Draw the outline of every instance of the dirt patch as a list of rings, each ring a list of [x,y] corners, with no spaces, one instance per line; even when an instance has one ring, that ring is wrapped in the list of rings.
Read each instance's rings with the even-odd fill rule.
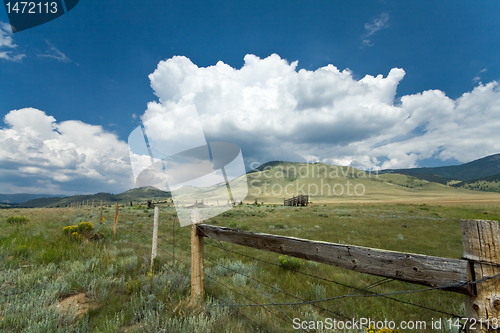
[[[57,307],[63,312],[69,313],[75,310],[77,311],[77,315],[79,316],[87,313],[88,309],[94,307],[90,304],[90,299],[83,293],[71,296],[60,301]]]

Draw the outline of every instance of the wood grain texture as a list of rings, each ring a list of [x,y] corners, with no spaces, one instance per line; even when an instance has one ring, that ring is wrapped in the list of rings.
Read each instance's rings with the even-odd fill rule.
[[[156,258],[157,254],[157,245],[158,233],[159,213],[159,209],[157,205],[154,209],[154,221],[153,230],[152,245],[151,264],[151,272],[153,269],[154,259]]]
[[[116,237],[117,227],[118,218],[119,214],[119,205],[117,201],[115,209],[114,230],[114,237]]]
[[[204,270],[203,247],[203,237],[199,235],[197,228],[197,224],[194,223],[200,223],[199,219],[202,218],[201,211],[194,210],[192,215],[191,238],[191,255],[192,259],[191,272],[191,296],[190,305],[201,305],[203,300],[204,282]]]
[[[433,287],[444,287],[467,282],[467,261],[460,259],[452,259],[429,256],[419,254],[405,253],[350,245],[331,243],[260,233],[245,232],[232,229],[203,224],[198,226],[198,234],[214,239],[227,242],[313,261],[336,266],[360,272]],[[464,285],[458,287],[448,288],[446,290],[470,295],[470,290]]]
[[[471,281],[477,281],[500,273],[500,233],[499,226],[497,221],[482,220],[462,220],[461,224],[463,236],[464,258],[469,260],[468,274]],[[500,325],[500,279],[492,279],[478,283],[474,285],[474,295],[467,296],[465,304],[467,318],[473,318],[484,323],[490,323],[495,322]],[[475,330],[468,326],[468,330],[476,332],[498,332],[498,330],[490,329],[485,325],[475,324]]]

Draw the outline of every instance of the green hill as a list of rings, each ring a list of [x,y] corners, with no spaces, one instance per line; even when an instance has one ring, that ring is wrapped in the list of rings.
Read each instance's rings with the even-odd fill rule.
[[[495,175],[500,173],[500,154],[495,154],[463,164],[455,166],[448,166],[429,168],[396,169],[384,170],[381,172],[385,173],[396,173],[410,175],[414,175],[419,178],[437,182],[446,183],[446,181],[455,180],[466,181],[484,178],[490,176]],[[434,177],[433,180],[427,177]]]
[[[487,177],[461,182],[455,183],[450,186],[463,188],[473,190],[477,190],[491,192],[500,192],[500,172],[499,174],[493,175]]]
[[[453,200],[462,198],[473,199],[479,199],[492,196],[499,200],[499,195],[452,187],[406,175],[390,173],[378,175],[350,167],[333,166],[320,163],[312,164],[306,164],[286,162],[270,162],[246,174],[248,185],[248,194],[243,202],[259,202],[282,204],[284,198],[300,195],[310,195],[310,200],[316,203],[320,202],[371,201],[383,201],[428,200],[448,198]],[[200,189],[190,188],[181,188],[180,202],[193,204],[196,198],[204,197],[204,202],[215,203],[227,201],[227,192],[224,184],[220,184],[207,188]],[[235,183],[244,181],[243,176],[231,182],[233,188]]]
[[[0,203],[4,204],[9,205],[17,204],[32,200],[44,198],[51,198],[56,197],[59,199],[66,196],[62,195],[40,194],[34,194],[20,193],[18,194],[0,194]]]

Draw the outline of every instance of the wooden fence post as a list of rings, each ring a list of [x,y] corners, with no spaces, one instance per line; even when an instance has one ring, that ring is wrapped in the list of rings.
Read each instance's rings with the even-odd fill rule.
[[[158,230],[159,214],[159,210],[158,206],[155,206],[154,211],[154,223],[153,234],[152,245],[151,264],[151,271],[153,271],[153,262],[157,255],[157,238]]]
[[[193,210],[191,213],[192,226],[191,233],[191,254],[192,258],[191,279],[191,296],[190,305],[201,305],[203,301],[203,283],[204,277],[203,262],[204,264],[203,255],[203,237],[197,233],[197,224],[202,223],[203,221],[202,210]]]
[[[116,237],[117,224],[119,212],[119,205],[117,201],[116,206],[115,213],[114,230],[114,237]]]
[[[468,260],[468,269],[467,273],[469,281],[476,281],[493,276],[500,273],[500,229],[497,221],[481,220],[462,220],[461,225],[463,237],[464,259]],[[472,292],[474,296],[466,296],[465,306],[466,310],[466,317],[469,318],[468,324],[474,324],[469,320],[474,318],[477,322],[473,327],[467,326],[467,332],[498,332],[490,327],[494,324],[500,325],[500,280],[497,278],[483,281],[470,286]]]
[[[94,213],[94,199],[92,199],[92,204],[91,215],[95,214]]]
[[[103,223],[103,200],[101,200],[100,211],[100,215],[99,222],[102,223]]]

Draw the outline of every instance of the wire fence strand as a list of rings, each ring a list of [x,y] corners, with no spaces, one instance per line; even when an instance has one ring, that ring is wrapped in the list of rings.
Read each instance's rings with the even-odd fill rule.
[[[382,297],[386,298],[393,301],[412,306],[435,312],[452,316],[454,318],[459,318],[464,317],[453,313],[435,309],[429,307],[398,299],[387,296],[382,295]],[[360,292],[365,291],[371,294],[380,295],[369,290],[365,290],[362,288],[357,287],[340,282],[329,279],[305,272],[297,271],[297,273],[310,277],[314,278],[335,284],[348,288],[354,289]],[[232,250],[226,249],[227,251],[261,262],[270,265],[274,266],[281,267],[280,265],[261,259]],[[206,244],[213,247],[219,248],[218,246],[210,244]]]

